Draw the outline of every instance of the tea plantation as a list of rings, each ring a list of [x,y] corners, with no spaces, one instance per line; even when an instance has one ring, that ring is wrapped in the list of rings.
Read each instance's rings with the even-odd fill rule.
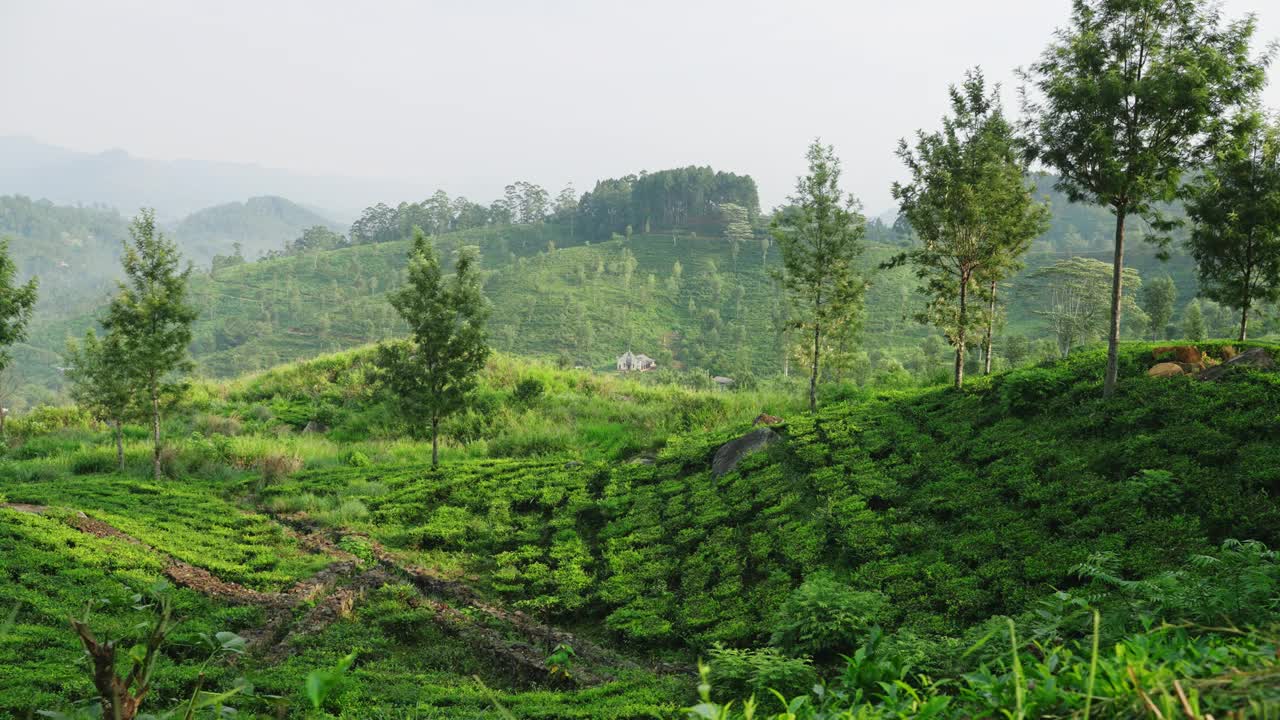
[[[208,692],[231,693],[195,714],[233,705],[241,716],[479,718],[795,717],[816,718],[1048,716],[1271,717],[1280,705],[1280,564],[1271,548],[1280,545],[1280,375],[1268,370],[1234,369],[1218,380],[1148,377],[1153,345],[1125,345],[1119,393],[1102,399],[1100,349],[982,379],[962,392],[933,388],[875,392],[833,386],[816,416],[801,413],[789,387],[737,392],[695,390],[496,357],[482,379],[480,410],[450,430],[443,466],[433,471],[412,427],[387,420],[365,378],[367,351],[352,351],[221,384],[200,385],[169,422],[165,481],[147,480],[145,429],[128,427],[127,469],[116,472],[110,434],[73,411],[44,411],[11,423],[0,492],[0,717],[27,718],[42,710],[73,714],[94,696],[91,670],[67,619],[84,617],[101,637],[134,638],[161,594],[180,621],[160,655],[147,708],[184,712]],[[717,477],[711,457],[763,410],[783,417],[774,443]],[[336,678],[321,698],[310,689],[317,670]],[[1222,343],[1203,343],[1211,358],[1228,352]],[[354,651],[350,669],[333,668]]]

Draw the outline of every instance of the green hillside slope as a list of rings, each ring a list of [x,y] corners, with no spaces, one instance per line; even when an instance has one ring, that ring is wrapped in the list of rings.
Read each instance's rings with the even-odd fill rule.
[[[318,225],[341,231],[346,229],[332,220],[282,197],[262,196],[249,198],[246,202],[232,202],[203,209],[185,217],[170,229],[187,258],[204,266],[216,255],[232,255],[237,244],[244,255],[250,258],[281,249],[285,244],[298,238],[306,228]]]
[[[493,442],[450,454],[439,471],[424,464],[428,447],[403,437],[404,426],[371,427],[361,416],[381,414],[356,352],[198,390],[169,424],[168,481],[146,481],[145,430],[130,429],[130,473],[112,473],[109,435],[55,411],[14,423],[0,514],[0,605],[18,607],[12,641],[0,645],[0,717],[49,708],[89,692],[65,618],[92,598],[113,599],[92,616],[102,628],[124,632],[146,614],[127,600],[158,577],[168,577],[185,626],[162,664],[154,703],[161,708],[192,691],[200,632],[227,629],[250,639],[242,659],[210,667],[205,680],[224,687],[241,673],[263,693],[283,695],[301,718],[303,676],[358,648],[357,668],[324,708],[334,716],[501,717],[476,674],[517,717],[673,717],[694,699],[693,659],[711,656],[714,687],[737,694],[769,687],[802,694],[844,654],[862,657],[834,682],[835,700],[869,718],[917,714],[874,681],[888,672],[953,717],[988,716],[1032,675],[1041,690],[1024,698],[1030,716],[1078,712],[1089,650],[1091,607],[1102,611],[1101,642],[1126,654],[1104,654],[1099,672],[1140,679],[1095,686],[1097,716],[1130,717],[1142,711],[1144,693],[1171,693],[1178,678],[1207,712],[1275,707],[1274,593],[1280,582],[1276,553],[1234,540],[1279,544],[1274,418],[1280,411],[1280,377],[1273,371],[1237,369],[1218,381],[1147,378],[1152,345],[1124,346],[1120,393],[1101,399],[1101,350],[979,381],[964,393],[928,388],[832,400],[814,417],[784,407],[778,441],[717,478],[709,467],[720,443],[746,430],[763,397],[682,390],[499,359],[485,374],[489,413],[509,413],[508,435],[540,414],[577,420],[571,448],[608,447],[606,425],[663,438],[653,461],[630,463],[562,448],[523,458],[492,458]],[[577,649],[571,678],[558,677],[543,660],[558,642]],[[547,393],[530,401],[514,393],[516,378],[543,375]],[[1007,663],[1009,625],[1027,642],[1018,670]],[[243,697],[239,706],[263,711],[268,705]]]

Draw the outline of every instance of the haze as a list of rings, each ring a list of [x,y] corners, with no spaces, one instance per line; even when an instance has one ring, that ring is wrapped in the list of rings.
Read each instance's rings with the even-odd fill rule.
[[[1014,106],[1012,69],[1033,60],[1068,14],[1069,1],[1035,0],[852,2],[434,2],[430,3],[240,2],[5,2],[0,7],[0,86],[7,101],[0,117],[0,135],[27,135],[55,145],[95,152],[118,146],[140,157],[248,162],[306,173],[412,181],[423,198],[436,187],[488,202],[508,181],[525,178],[557,191],[568,180],[584,191],[598,178],[696,163],[755,176],[766,208],[782,201],[802,167],[802,150],[815,135],[835,144],[847,167],[846,185],[876,214],[891,206],[888,184],[902,172],[893,151],[897,138],[936,124],[944,109],[946,87],[974,64],[1005,85],[1007,102]],[[1223,4],[1229,18],[1259,12],[1259,47],[1280,33],[1280,10],[1237,0]],[[1280,92],[1268,88],[1267,104],[1280,107]]]

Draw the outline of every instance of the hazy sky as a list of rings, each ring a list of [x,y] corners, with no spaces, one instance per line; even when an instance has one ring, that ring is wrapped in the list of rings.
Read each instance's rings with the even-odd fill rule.
[[[780,202],[791,190],[806,144],[816,135],[835,145],[846,166],[846,184],[875,214],[891,206],[888,184],[902,173],[893,152],[897,139],[921,127],[933,128],[946,107],[945,89],[974,64],[1005,85],[1008,104],[1014,106],[1012,69],[1033,60],[1068,14],[1068,0],[611,1],[455,0],[433,2],[115,1],[0,0],[0,134],[27,136],[88,152],[120,147],[142,157],[248,162],[317,174],[409,179],[422,184],[424,198],[436,186],[488,202],[512,179],[529,179],[556,191],[570,180],[583,192],[599,177],[692,164],[750,173],[758,180],[766,208]],[[1280,36],[1280,2],[1227,0],[1228,16],[1258,12],[1262,41]],[[1267,103],[1280,108],[1280,89],[1273,82]]]

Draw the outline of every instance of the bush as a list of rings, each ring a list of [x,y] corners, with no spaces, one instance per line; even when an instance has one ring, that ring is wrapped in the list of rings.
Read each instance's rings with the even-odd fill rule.
[[[530,404],[536,401],[542,397],[545,391],[545,386],[541,379],[534,377],[527,377],[520,380],[517,384],[513,392],[513,397],[516,402],[523,404]]]
[[[717,644],[709,652],[712,684],[718,689],[725,688],[727,695],[738,697],[764,694],[773,689],[788,696],[807,692],[818,682],[818,675],[807,658],[787,658],[773,648],[755,649],[730,649]]]
[[[70,469],[73,474],[78,475],[103,474],[114,472],[118,468],[117,457],[113,451],[105,450],[90,450],[75,453],[70,459]]]
[[[352,450],[347,457],[347,464],[352,467],[361,468],[370,466],[372,463],[368,456],[359,450]]]
[[[275,453],[265,455],[258,460],[257,465],[264,481],[268,483],[274,483],[300,470],[303,466],[303,461],[296,455],[290,455]]]
[[[819,575],[808,580],[790,594],[779,609],[770,643],[792,655],[811,655],[822,661],[834,659],[837,655],[851,653],[860,643],[860,635],[882,620],[887,599],[880,593],[872,591],[857,591],[825,575]]]
[[[237,436],[242,432],[242,424],[238,418],[218,415],[207,414],[200,416],[196,424],[198,429],[203,435]]]

